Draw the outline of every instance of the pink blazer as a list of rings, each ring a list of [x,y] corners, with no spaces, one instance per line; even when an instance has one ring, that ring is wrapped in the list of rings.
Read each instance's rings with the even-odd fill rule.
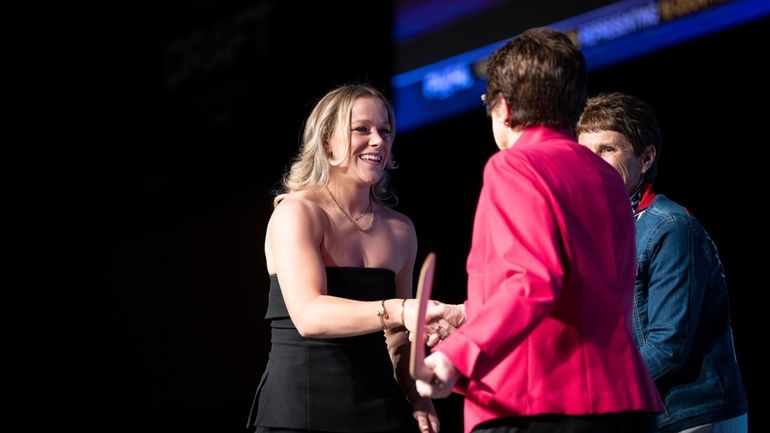
[[[435,349],[446,354],[467,380],[461,380],[455,390],[465,395],[465,429],[468,433],[479,423],[496,418],[545,414],[598,414],[625,411],[662,411],[662,404],[633,339],[630,323],[635,275],[634,224],[625,187],[616,170],[578,143],[570,131],[536,127],[527,129],[512,148],[491,156],[484,170],[484,180],[475,217],[471,250],[467,262],[468,281],[467,322]]]

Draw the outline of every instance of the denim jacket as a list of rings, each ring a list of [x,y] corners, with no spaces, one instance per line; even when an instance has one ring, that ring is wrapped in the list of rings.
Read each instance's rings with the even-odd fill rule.
[[[727,289],[721,263],[715,245],[699,222],[682,207],[662,195],[654,195],[649,184],[635,213],[638,268],[635,287],[633,321],[634,333],[637,344],[664,402],[665,410],[657,419],[660,433],[677,432],[687,428],[731,418],[747,413],[747,401],[733,345]]]

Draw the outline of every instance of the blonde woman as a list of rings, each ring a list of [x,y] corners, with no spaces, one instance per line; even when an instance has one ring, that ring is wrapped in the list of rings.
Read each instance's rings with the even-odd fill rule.
[[[394,166],[391,151],[396,128],[392,106],[378,90],[365,85],[344,85],[326,94],[313,109],[305,125],[302,148],[284,181],[284,191],[276,197],[265,240],[265,254],[271,281],[267,317],[271,324],[271,352],[249,419],[257,432],[333,431],[338,432],[399,432],[408,430],[414,416],[422,432],[438,432],[438,422],[431,400],[417,396],[407,370],[408,350],[406,325],[415,314],[416,306],[410,298],[417,245],[415,230],[410,219],[388,206],[394,198],[388,184],[387,171]]]

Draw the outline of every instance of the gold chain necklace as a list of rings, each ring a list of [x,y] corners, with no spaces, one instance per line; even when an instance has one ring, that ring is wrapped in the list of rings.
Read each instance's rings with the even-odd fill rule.
[[[371,218],[370,222],[366,228],[363,227],[357,223],[357,219],[354,218],[343,209],[336,199],[327,185],[325,185],[325,189],[326,189],[331,199],[335,206],[352,224],[356,229],[360,231],[365,233],[371,230],[374,224],[375,220],[375,214],[373,210],[371,200],[369,207],[369,213],[371,213]],[[363,215],[358,217],[360,219]]]

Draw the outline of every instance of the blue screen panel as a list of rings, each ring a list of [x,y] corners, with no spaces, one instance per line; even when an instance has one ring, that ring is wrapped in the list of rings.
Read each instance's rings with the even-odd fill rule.
[[[698,37],[770,15],[770,0],[733,0],[694,2],[683,2],[660,0],[628,0],[619,2],[546,26],[570,33],[586,58],[589,70],[595,70]],[[508,40],[502,40],[455,56],[398,74],[392,78],[393,96],[400,131],[404,132],[473,109],[482,109],[480,96],[485,90],[485,70],[487,57]]]

